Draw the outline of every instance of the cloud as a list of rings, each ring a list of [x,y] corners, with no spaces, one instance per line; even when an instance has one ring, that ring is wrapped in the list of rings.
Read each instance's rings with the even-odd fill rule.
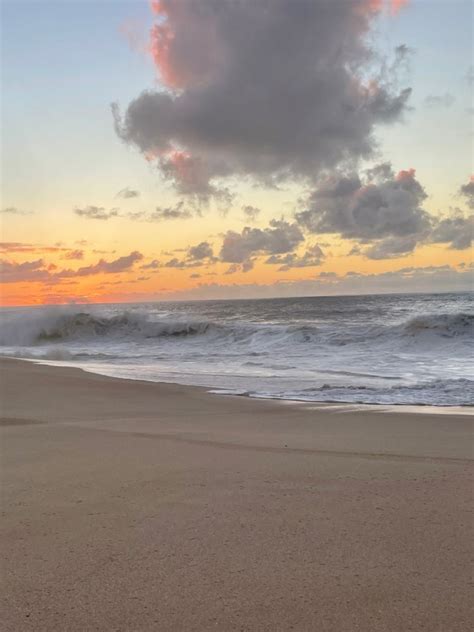
[[[404,7],[408,5],[410,0],[390,0],[390,9],[392,13],[392,14],[396,14]]]
[[[193,246],[187,247],[185,258],[182,259],[174,258],[163,264],[164,267],[182,269],[186,268],[199,267],[217,262],[217,258],[213,255],[213,250],[209,242],[205,241]]]
[[[33,214],[32,213],[31,211],[21,210],[15,207],[6,207],[1,210],[0,211],[1,214],[10,215],[19,215],[21,216]]]
[[[115,208],[107,211],[104,207],[88,206],[83,208],[75,208],[73,212],[79,216],[84,217],[88,219],[101,220],[107,220],[113,217],[119,216],[119,211]]]
[[[117,274],[132,269],[135,263],[143,259],[143,255],[139,251],[134,251],[128,255],[120,257],[112,261],[100,260],[95,264],[82,267],[76,270],[68,269],[58,270],[56,265],[52,264],[48,264],[42,259],[20,263],[4,260],[0,260],[0,273],[3,283],[22,282],[41,282],[51,284],[56,283],[60,283],[65,279],[73,279],[79,277],[91,276],[99,274]]]
[[[46,281],[50,278],[50,274],[46,267],[45,262],[41,259],[36,259],[38,260],[20,263],[4,260],[0,260],[0,274],[2,283],[11,283],[31,281]]]
[[[403,257],[413,252],[418,242],[416,234],[415,236],[389,237],[379,241],[370,247],[360,252],[369,259],[378,260]]]
[[[22,242],[0,242],[0,252],[19,252],[44,253],[70,252],[70,248],[66,248],[59,245],[51,246],[47,246],[39,244],[35,244]]]
[[[444,95],[428,95],[424,100],[424,105],[429,108],[450,108],[455,102],[455,97],[449,93],[445,93]]]
[[[116,197],[124,199],[131,199],[136,198],[140,196],[140,191],[131,189],[128,187],[125,188],[120,190],[116,195]]]
[[[397,90],[390,72],[373,71],[377,58],[366,38],[384,3],[371,0],[354,0],[350,2],[315,2],[311,0],[273,0],[269,2],[236,2],[232,0],[189,2],[160,1],[153,4],[157,19],[151,33],[151,50],[163,87],[162,91],[145,91],[130,103],[122,117],[117,104],[113,106],[116,132],[123,141],[137,148],[149,160],[154,160],[163,176],[172,181],[180,193],[195,195],[201,198],[231,195],[221,181],[237,176],[249,176],[266,186],[285,179],[312,180],[321,170],[351,159],[368,158],[375,149],[374,133],[377,125],[395,122],[404,112],[411,89]],[[394,10],[405,3],[399,0],[391,3]]]
[[[306,209],[296,214],[297,220],[308,232],[320,234],[327,233],[337,234],[343,238],[352,239],[371,246],[365,253],[371,258],[386,258],[411,252],[421,240],[425,239],[431,229],[431,218],[421,205],[427,196],[423,188],[416,178],[414,169],[400,171],[396,176],[387,162],[366,171],[364,181],[355,173],[335,173],[321,179],[319,185],[310,195],[306,203]]]
[[[449,243],[449,249],[462,250],[470,247],[473,239],[474,221],[474,214],[465,217],[459,210],[451,215],[438,220],[431,234],[430,239],[431,243]]]
[[[244,271],[251,269],[254,257],[262,254],[279,255],[291,252],[304,240],[302,232],[297,224],[275,219],[270,221],[269,227],[263,229],[246,227],[239,233],[229,230],[224,236],[220,252],[220,259],[224,262],[235,264],[242,264]],[[236,271],[237,267],[231,270]]]
[[[133,251],[129,255],[123,256],[111,261],[107,261],[101,258],[96,264],[82,267],[77,270],[66,270],[59,272],[57,276],[66,277],[77,277],[88,276],[98,274],[113,274],[123,272],[133,267],[135,263],[143,259],[143,255],[137,251]]]
[[[212,247],[210,243],[206,241],[203,241],[194,246],[190,246],[184,250],[186,255],[182,258],[174,257],[164,262],[157,259],[154,259],[150,262],[141,266],[141,269],[146,270],[157,270],[161,268],[168,268],[183,269],[199,267],[217,262],[217,259],[214,255]]]
[[[254,206],[248,205],[241,207],[246,221],[253,222],[257,221],[259,214],[260,216],[261,211],[260,209]]]
[[[145,212],[129,213],[128,217],[134,221],[153,222],[159,222],[168,220],[183,219],[188,219],[193,217],[193,213],[188,209],[184,208],[184,202],[181,201],[174,206],[168,207],[156,207],[155,210],[147,213]]]
[[[195,246],[190,247],[188,251],[188,259],[195,261],[200,261],[204,259],[208,259],[213,258],[213,252],[212,248],[209,243],[204,241]]]
[[[330,271],[321,272],[318,276],[312,279],[279,282],[268,284],[235,284],[203,283],[189,290],[163,293],[159,298],[171,300],[216,299],[315,296],[324,295],[424,292],[444,292],[467,291],[472,289],[472,269],[468,267],[458,269],[447,266],[430,266],[418,268],[408,267],[383,273],[367,274],[356,272],[340,275]]]
[[[84,255],[84,251],[76,249],[78,250],[72,250],[68,252],[62,257],[63,259],[72,260],[79,260],[83,259]]]
[[[280,265],[279,271],[286,271],[292,268],[312,267],[319,266],[325,261],[325,254],[319,245],[317,244],[311,246],[300,256],[295,253],[289,253],[285,255],[272,255],[264,262],[273,265]]]
[[[162,265],[160,261],[156,259],[153,259],[152,261],[147,264],[143,264],[140,268],[143,270],[156,270],[163,266]]]
[[[465,184],[460,187],[460,194],[464,197],[469,208],[474,209],[474,174],[470,179],[468,183]]]

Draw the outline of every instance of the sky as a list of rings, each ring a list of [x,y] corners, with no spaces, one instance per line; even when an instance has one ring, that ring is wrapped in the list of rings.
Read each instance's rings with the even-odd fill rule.
[[[473,4],[466,0],[228,0],[42,1],[2,0],[1,262],[1,304],[28,305],[79,302],[114,302],[431,291],[463,291],[472,288],[472,237],[474,198],[472,154],[473,84]]]

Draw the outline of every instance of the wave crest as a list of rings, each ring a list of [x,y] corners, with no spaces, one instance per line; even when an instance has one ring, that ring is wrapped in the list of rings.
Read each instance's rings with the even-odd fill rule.
[[[210,323],[204,322],[173,322],[169,321],[153,322],[142,316],[125,312],[116,316],[108,317],[95,316],[84,312],[61,316],[55,323],[43,327],[35,338],[35,342],[51,342],[98,337],[114,337],[118,335],[125,338],[135,336],[146,338],[196,335],[205,333],[210,328]]]
[[[452,314],[435,314],[413,317],[406,322],[403,327],[403,332],[410,336],[414,336],[428,332],[436,334],[440,336],[449,338],[466,335],[470,335],[473,333],[474,321],[474,314],[460,312]]]
[[[0,346],[51,344],[93,340],[98,338],[115,339],[122,341],[162,338],[179,338],[211,336],[213,340],[225,343],[246,343],[282,347],[287,344],[322,344],[330,346],[338,346],[362,343],[376,339],[381,343],[386,342],[392,344],[398,340],[399,344],[407,343],[413,344],[417,338],[422,345],[427,337],[446,338],[459,338],[473,335],[474,315],[469,313],[433,314],[412,317],[399,324],[378,326],[368,323],[349,331],[336,322],[330,327],[310,323],[274,324],[230,321],[218,323],[210,321],[167,317],[151,318],[145,314],[125,311],[114,315],[103,315],[90,312],[73,312],[47,313],[2,322],[0,326]]]

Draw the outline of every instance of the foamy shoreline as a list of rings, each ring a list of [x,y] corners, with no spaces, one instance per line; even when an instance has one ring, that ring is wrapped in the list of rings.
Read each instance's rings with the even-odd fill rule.
[[[177,381],[171,381],[147,380],[142,378],[122,377],[106,371],[99,371],[83,366],[75,366],[71,363],[38,359],[3,356],[4,358],[41,365],[62,368],[68,368],[106,377],[133,382],[142,382],[161,385],[168,384],[174,384],[185,388],[189,387],[201,389],[205,392],[214,395],[232,397],[247,397],[255,401],[270,401],[288,405],[298,406],[308,410],[338,412],[347,413],[359,411],[373,413],[382,413],[387,412],[405,414],[451,415],[460,416],[458,415],[474,416],[474,406],[447,406],[413,405],[402,404],[398,405],[356,403],[352,402],[330,402],[306,401],[274,397],[268,397],[235,392],[227,392],[223,389],[213,389],[213,387],[188,384]]]

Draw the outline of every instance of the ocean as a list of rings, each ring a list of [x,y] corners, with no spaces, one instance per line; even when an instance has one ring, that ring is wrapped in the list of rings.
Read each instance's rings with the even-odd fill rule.
[[[472,294],[392,295],[288,298],[279,299],[95,305],[75,305],[60,307],[2,308],[0,324],[0,354],[81,368],[107,376],[204,386],[213,392],[300,401],[403,405],[465,406],[474,404],[474,351]]]

